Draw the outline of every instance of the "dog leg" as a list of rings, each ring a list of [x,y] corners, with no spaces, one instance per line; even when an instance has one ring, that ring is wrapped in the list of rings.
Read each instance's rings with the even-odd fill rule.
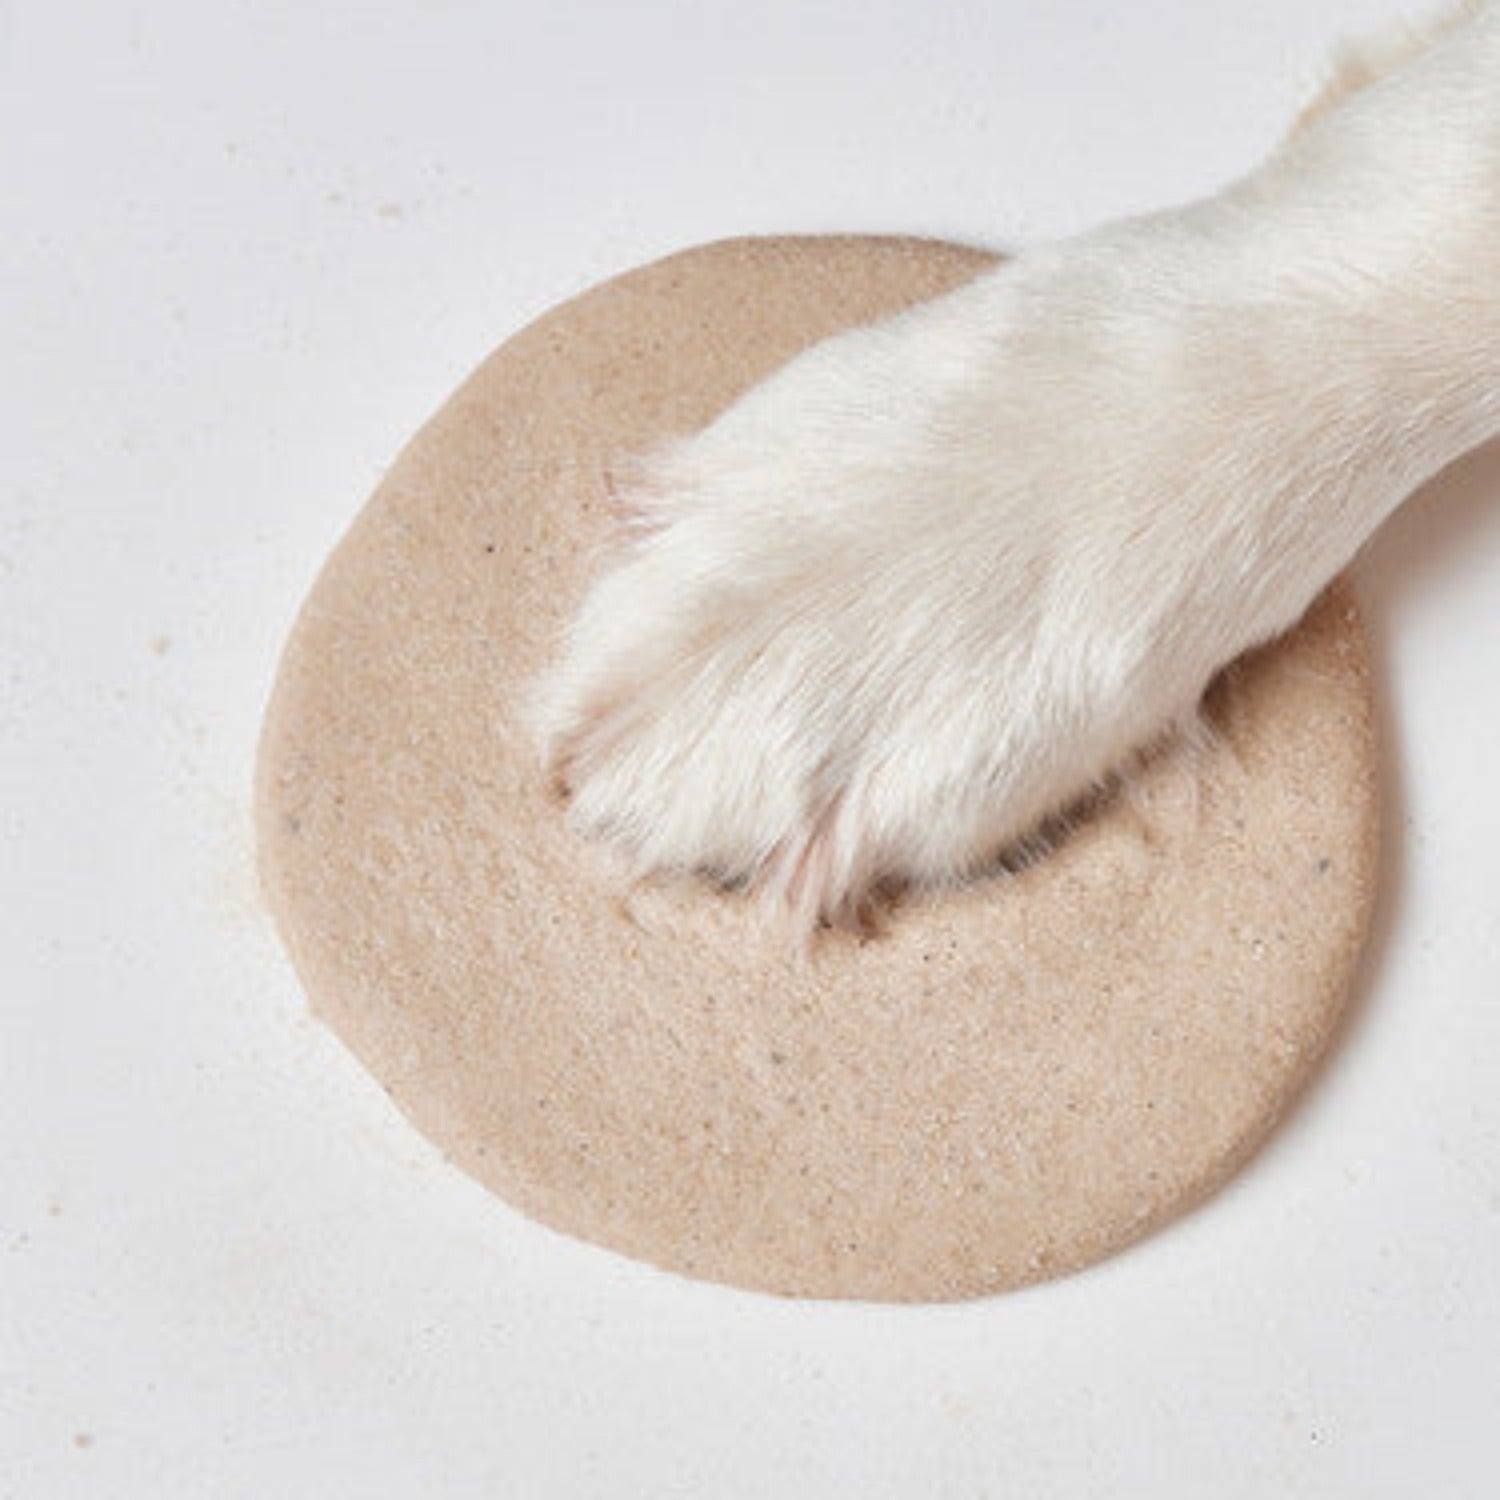
[[[639,507],[655,521],[592,586],[534,703],[545,755],[565,762],[574,825],[621,847],[640,870],[699,869],[786,901],[800,922],[851,918],[888,882],[942,884],[988,867],[1178,723],[1191,720],[1213,674],[1243,651],[1289,628],[1380,522],[1433,472],[1500,429],[1500,18],[1491,7],[1311,121],[1260,170],[1206,201],[1037,247],[955,293],[812,347],[648,468]]]

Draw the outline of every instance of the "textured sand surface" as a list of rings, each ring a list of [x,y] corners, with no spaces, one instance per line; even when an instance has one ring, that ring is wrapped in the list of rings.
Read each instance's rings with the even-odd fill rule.
[[[1078,1268],[1135,1240],[1197,1201],[1248,1156],[1296,1094],[1344,1006],[1372,902],[1378,814],[1370,692],[1363,636],[1347,592],[1335,587],[1294,636],[1228,672],[1210,699],[1222,744],[1206,758],[1164,757],[1036,867],[939,899],[907,900],[873,942],[830,934],[803,963],[739,901],[692,882],[627,894],[604,854],[567,833],[513,709],[518,689],[539,668],[591,572],[608,527],[602,476],[610,455],[698,425],[809,340],[957,285],[991,262],[980,252],[922,240],[817,238],[732,241],[684,253],[607,283],[538,320],[495,353],[409,445],[325,567],[289,642],[263,732],[257,793],[260,864],[267,896],[313,1006],[448,1158],[525,1212],[558,1228],[684,1273],[785,1294],[940,1300],[983,1294]]]

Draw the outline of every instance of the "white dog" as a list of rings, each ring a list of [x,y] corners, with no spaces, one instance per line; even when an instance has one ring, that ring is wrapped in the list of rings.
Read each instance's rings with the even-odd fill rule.
[[[695,869],[768,893],[806,923],[859,921],[873,890],[892,881],[937,885],[987,868],[1165,733],[1192,721],[1206,685],[1231,658],[1289,628],[1395,506],[1444,465],[1500,431],[1500,4],[1450,22],[1403,59],[1372,52],[1351,60],[1332,99],[1263,168],[1207,200],[1035,248],[957,292],[814,346],[743,397],[702,432],[648,463],[624,499],[640,534],[590,591],[534,706],[546,756],[571,794],[575,826],[621,846],[638,870]]]

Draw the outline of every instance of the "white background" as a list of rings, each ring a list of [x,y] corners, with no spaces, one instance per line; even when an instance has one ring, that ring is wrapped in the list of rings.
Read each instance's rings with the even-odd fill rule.
[[[1386,704],[1391,832],[1376,940],[1346,1033],[1309,1099],[1247,1173],[1203,1210],[1135,1251],[1073,1279],[986,1303],[919,1309],[785,1303],[674,1279],[534,1227],[442,1164],[307,1012],[255,897],[248,815],[253,742],[280,645],[321,560],[399,445],[489,349],[541,310],[601,277],[690,243],[745,231],[909,231],[1006,246],[1208,189],[1251,164],[1275,139],[1332,39],[1393,12],[1374,0],[903,0],[757,0],[757,4],[360,0],[0,0],[0,1493],[18,1497],[653,1497],[1487,1497],[1500,1493],[1500,663],[1500,452],[1470,460],[1397,518],[1363,567]]]

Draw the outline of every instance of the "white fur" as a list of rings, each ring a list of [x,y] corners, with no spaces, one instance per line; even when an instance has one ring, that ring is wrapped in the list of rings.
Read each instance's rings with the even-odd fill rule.
[[[1035,248],[957,292],[815,346],[748,393],[705,430],[649,463],[625,499],[642,532],[586,596],[557,665],[539,686],[535,716],[547,757],[569,788],[576,827],[617,843],[640,870],[695,869],[764,889],[809,921],[851,919],[884,882],[945,883],[991,865],[1173,725],[1190,720],[1209,680],[1235,655],[1289,628],[1387,515],[1438,468],[1500,430],[1500,13],[1493,7],[1314,120],[1260,170],[1208,200]]]

